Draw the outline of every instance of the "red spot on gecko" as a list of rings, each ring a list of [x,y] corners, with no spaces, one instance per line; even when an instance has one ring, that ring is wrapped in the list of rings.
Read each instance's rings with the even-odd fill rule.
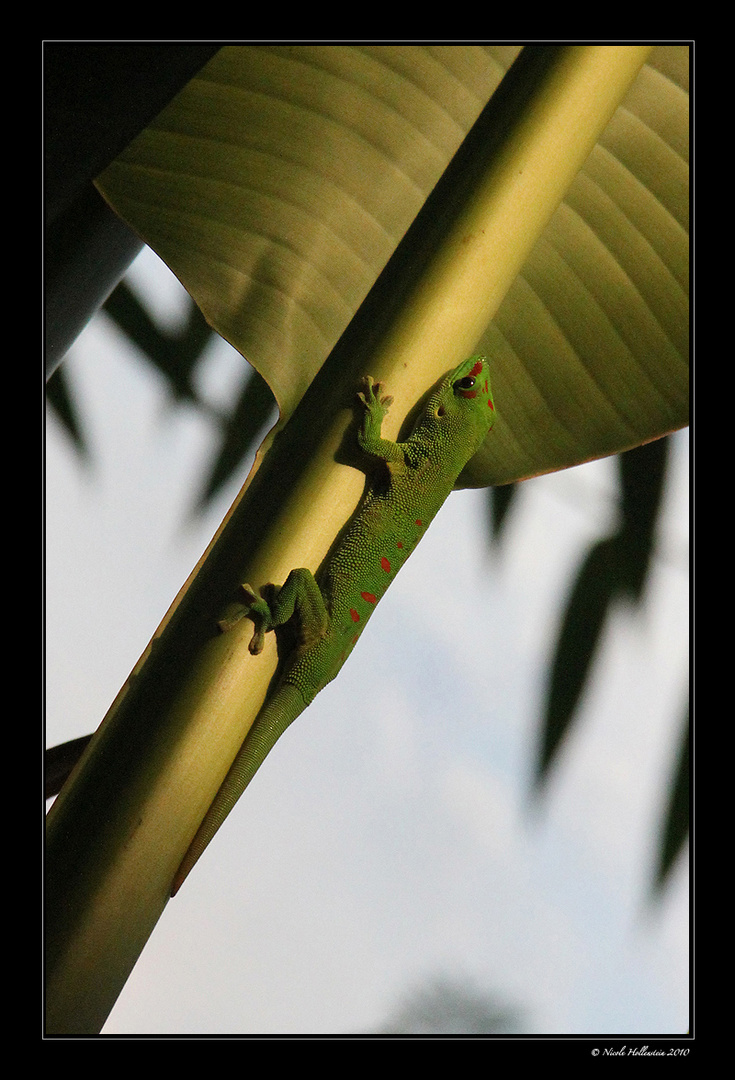
[[[403,547],[403,546],[402,542],[398,541],[396,545],[398,549],[402,549]]]
[[[424,527],[423,526],[423,522],[420,518],[415,520],[415,525],[420,528]]]
[[[353,622],[357,623],[360,619],[359,613],[354,608],[350,608],[350,615]]]
[[[487,404],[490,409],[494,411],[494,405],[492,399],[489,399]]]
[[[387,573],[391,573],[391,565],[388,559],[384,556],[380,559],[380,564],[383,570]]]
[[[482,361],[478,361],[471,370],[469,374],[471,376],[476,376],[481,372],[482,368]]]
[[[361,592],[361,596],[363,600],[370,604],[374,604],[377,602],[374,594],[367,592]]]

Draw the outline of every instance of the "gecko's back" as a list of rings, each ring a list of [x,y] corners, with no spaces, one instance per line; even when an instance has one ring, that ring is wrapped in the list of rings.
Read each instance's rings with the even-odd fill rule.
[[[422,536],[451,491],[462,469],[478,448],[492,424],[495,414],[486,359],[474,356],[441,379],[430,396],[406,442],[391,443],[368,430],[363,429],[358,439],[364,450],[378,460],[360,508],[317,578],[330,620],[321,641],[311,646],[312,658],[296,657],[286,680],[313,696],[337,674],[383,594]]]

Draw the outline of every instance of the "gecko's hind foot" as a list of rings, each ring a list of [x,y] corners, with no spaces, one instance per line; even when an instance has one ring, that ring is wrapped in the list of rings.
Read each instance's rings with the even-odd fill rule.
[[[247,613],[244,609],[230,616],[220,619],[217,624],[221,633],[226,633],[232,629]]]
[[[270,625],[270,609],[267,601],[258,596],[249,584],[243,584],[239,587],[243,598],[235,610],[218,621],[218,627],[222,633],[226,633],[245,617],[250,618],[254,625],[255,629],[249,645],[249,651],[255,655],[263,651],[265,634]]]
[[[249,584],[245,583],[240,586],[240,590],[244,598],[245,612],[252,621],[255,629],[248,647],[251,654],[257,655],[263,651],[265,634],[271,625],[271,611],[267,601],[257,594]]]
[[[239,591],[242,596],[242,601],[248,609],[258,610],[267,605],[265,601],[261,598],[249,584],[244,583],[239,586]]]

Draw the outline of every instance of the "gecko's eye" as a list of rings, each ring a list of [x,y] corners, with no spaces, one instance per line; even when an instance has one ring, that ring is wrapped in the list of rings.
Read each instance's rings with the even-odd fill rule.
[[[476,380],[473,375],[469,375],[457,380],[452,386],[456,394],[465,399],[474,399],[477,395],[477,391],[475,388]]]

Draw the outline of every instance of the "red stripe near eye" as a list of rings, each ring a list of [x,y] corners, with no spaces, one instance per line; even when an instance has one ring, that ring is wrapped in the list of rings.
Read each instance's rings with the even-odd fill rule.
[[[460,390],[460,394],[463,398],[470,399],[474,399],[477,395],[477,391],[473,390],[469,391]]]
[[[482,368],[482,361],[478,361],[473,367],[469,374],[471,376],[476,376],[481,372]]]

